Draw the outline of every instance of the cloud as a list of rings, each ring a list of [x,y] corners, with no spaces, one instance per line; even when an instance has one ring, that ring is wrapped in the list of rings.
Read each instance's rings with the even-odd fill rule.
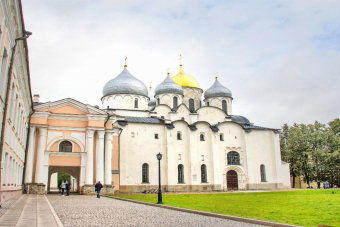
[[[129,71],[147,85],[151,84],[155,87],[164,80],[168,66],[172,75],[178,72],[178,57],[182,53],[185,72],[195,77],[205,91],[214,83],[214,72],[218,71],[219,81],[233,92],[233,114],[244,115],[257,125],[272,127],[279,127],[284,123],[310,123],[317,120],[325,123],[339,116],[339,69],[340,2],[336,1],[176,1],[60,1],[23,0],[23,6],[26,28],[34,33],[29,39],[32,86],[33,93],[40,93],[42,101],[51,101],[69,97],[94,105],[100,105],[101,101],[102,89],[106,82],[120,73],[123,67],[125,54],[128,56]]]

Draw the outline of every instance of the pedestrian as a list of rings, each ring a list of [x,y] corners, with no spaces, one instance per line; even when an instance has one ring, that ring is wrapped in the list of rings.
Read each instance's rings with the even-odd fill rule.
[[[64,192],[66,187],[66,185],[64,181],[62,181],[61,184],[61,195],[64,196]]]
[[[329,183],[330,182],[326,181],[326,189],[329,189]]]
[[[97,193],[97,198],[100,198],[100,191],[103,186],[102,185],[100,181],[98,181],[95,186],[95,190]]]
[[[320,189],[320,181],[317,181],[317,188]]]
[[[66,189],[67,195],[65,196],[69,196],[69,194],[71,187],[71,182],[66,181]]]
[[[326,189],[326,185],[324,181],[323,184],[323,188]]]

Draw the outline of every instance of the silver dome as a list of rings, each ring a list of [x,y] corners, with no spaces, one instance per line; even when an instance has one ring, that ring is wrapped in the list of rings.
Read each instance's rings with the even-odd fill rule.
[[[137,95],[148,96],[148,92],[147,88],[144,83],[136,78],[128,71],[126,67],[125,67],[121,73],[118,76],[111,80],[106,83],[103,89],[103,96],[106,96],[116,94],[133,94]]]
[[[232,98],[232,94],[230,90],[222,85],[218,80],[217,77],[214,83],[210,88],[205,91],[204,95],[205,99],[211,98],[214,97],[228,97]]]
[[[183,95],[183,91],[182,87],[173,81],[169,74],[168,74],[164,81],[156,87],[155,91],[155,95],[163,94],[167,93],[178,94]]]

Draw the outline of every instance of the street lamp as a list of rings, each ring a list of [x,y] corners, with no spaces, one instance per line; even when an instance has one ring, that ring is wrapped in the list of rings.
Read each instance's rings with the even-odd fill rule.
[[[159,162],[159,183],[158,196],[158,200],[157,204],[163,204],[162,199],[161,185],[161,181],[160,168],[160,160],[162,159],[162,155],[163,154],[159,153],[156,155]]]

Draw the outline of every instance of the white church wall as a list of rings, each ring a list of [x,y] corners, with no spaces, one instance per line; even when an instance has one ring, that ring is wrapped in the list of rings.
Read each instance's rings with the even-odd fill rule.
[[[177,97],[177,106],[179,106],[182,102],[182,95],[172,94],[163,94],[159,95],[156,95],[155,97],[157,101],[159,98],[160,103],[157,103],[157,105],[163,104],[167,105],[171,108],[174,108],[173,103],[173,98],[176,97]]]
[[[161,118],[162,116],[166,119],[170,119],[170,115],[169,114],[171,111],[170,107],[165,105],[159,105],[155,107],[154,112],[155,112],[157,113],[157,117]]]
[[[195,110],[201,107],[201,98],[203,91],[200,89],[199,88],[183,87],[183,93],[184,97],[183,98],[183,103],[189,107],[189,99],[193,99],[194,100],[194,104]]]
[[[216,97],[212,98],[206,99],[204,101],[207,107],[209,102],[209,106],[213,106],[218,108],[222,110],[222,101],[225,100],[227,104],[227,113],[228,115],[232,115],[232,100],[231,98],[223,97]]]
[[[249,185],[249,189],[260,189],[277,188],[277,177],[276,172],[281,170],[276,168],[276,161],[275,157],[274,146],[272,138],[272,131],[268,130],[267,131],[261,130],[252,130],[251,132],[246,134],[246,139],[248,171]],[[260,167],[262,164],[265,165],[266,178],[266,182],[261,182],[261,176]]]
[[[102,98],[102,108],[106,110],[109,106],[109,109],[122,109],[141,110],[148,110],[148,106],[149,98],[144,96],[134,95],[126,95],[123,94],[119,95],[113,95],[105,97]],[[139,107],[135,108],[135,99],[139,100],[138,101],[138,106]]]
[[[159,152],[163,154],[163,158],[161,162],[161,175],[162,179],[166,179],[166,152],[165,145],[166,137],[164,129],[164,125],[134,123],[130,123],[122,129],[120,141],[120,159],[121,187],[125,185],[142,185],[142,165],[146,162],[149,166],[149,185],[158,185],[158,161],[155,155]],[[157,133],[159,139],[155,139],[155,133]]]
[[[117,109],[115,112],[116,115],[123,116],[141,117],[149,117],[150,115],[150,113],[146,111],[142,111],[126,110],[121,110]]]
[[[219,122],[221,122],[225,121],[226,114],[225,116],[225,114],[222,110],[214,108],[215,107],[203,107],[197,110],[198,116],[198,121],[206,121],[210,123],[211,125],[216,124]]]

